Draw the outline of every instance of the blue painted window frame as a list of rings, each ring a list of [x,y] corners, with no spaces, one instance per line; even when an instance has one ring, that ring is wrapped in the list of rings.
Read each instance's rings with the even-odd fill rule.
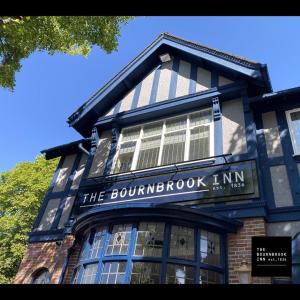
[[[88,240],[93,241],[96,228],[101,224],[94,225],[85,231],[84,239],[82,239],[83,244],[77,258],[77,263],[74,268],[71,283],[73,283],[77,269],[79,268],[79,272],[76,283],[81,282],[83,274],[84,267],[89,264],[97,263],[98,264],[96,277],[94,283],[100,283],[102,271],[106,262],[126,262],[124,284],[130,284],[131,274],[134,261],[135,262],[151,262],[160,264],[160,284],[164,284],[166,281],[167,264],[175,264],[195,267],[194,280],[194,284],[198,284],[199,280],[200,269],[204,269],[220,273],[223,277],[222,283],[224,284],[228,283],[228,268],[226,244],[227,237],[225,233],[215,229],[210,228],[210,226],[202,226],[192,223],[183,222],[180,220],[173,220],[155,219],[157,218],[150,220],[127,220],[109,223],[107,226],[107,230],[103,246],[99,257],[91,259],[86,259],[90,246],[86,247],[83,258],[79,261],[80,256],[87,236],[88,235]],[[133,255],[135,246],[138,228],[140,222],[161,222],[165,224],[164,229],[164,242],[161,257],[147,257]],[[173,225],[189,227],[194,229],[195,244],[194,245],[195,256],[193,260],[182,259],[169,256],[171,229]],[[201,230],[206,230],[220,235],[220,256],[221,260],[219,266],[209,265],[201,262],[200,255],[200,234]],[[132,228],[128,251],[126,255],[110,255],[106,256],[105,252],[112,233],[113,226],[119,224],[132,224]]]

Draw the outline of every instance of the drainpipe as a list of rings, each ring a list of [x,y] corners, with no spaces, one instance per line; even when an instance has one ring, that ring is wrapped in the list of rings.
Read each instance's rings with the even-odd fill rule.
[[[89,151],[84,148],[82,143],[79,143],[78,148],[88,155],[90,154]]]

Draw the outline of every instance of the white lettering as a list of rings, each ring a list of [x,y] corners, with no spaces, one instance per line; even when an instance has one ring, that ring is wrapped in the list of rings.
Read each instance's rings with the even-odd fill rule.
[[[113,189],[112,193],[111,194],[111,199],[114,199],[118,197],[118,189]]]
[[[120,193],[120,197],[123,198],[125,197],[127,193],[127,189],[125,188],[123,188]]]
[[[104,200],[103,198],[105,194],[105,193],[103,190],[101,193],[100,191],[98,198],[98,202],[100,202]]]
[[[203,177],[198,177],[198,182],[197,183],[198,189],[202,184],[202,186],[206,186],[207,185],[203,183],[203,181],[205,178],[205,176],[201,176]]]
[[[84,198],[83,203],[85,203],[87,198],[89,194],[90,193],[86,193],[85,195],[84,193]]]
[[[159,182],[157,185],[156,193],[157,191],[157,193],[162,192],[163,192],[164,188],[164,183],[163,182]]]
[[[134,196],[136,191],[136,187],[135,185],[132,193],[132,187],[130,187],[129,192],[129,196]]]
[[[139,186],[138,193],[139,196],[141,194],[144,195],[144,191],[145,187],[146,186],[143,185]]]
[[[244,183],[244,172],[242,171],[241,170],[239,175],[239,172],[235,172],[235,181],[238,182],[238,177],[242,183],[243,181]]]
[[[177,189],[181,190],[184,186],[184,182],[181,178],[180,180],[178,180],[176,184],[177,188]]]
[[[223,182],[225,185],[227,179],[228,184],[229,183],[233,182],[232,181],[231,173],[229,171],[228,176],[225,172],[223,175]]]
[[[213,185],[219,185],[219,182],[217,181],[218,177],[218,174],[214,174],[216,175],[213,175],[214,179]]]
[[[167,184],[167,191],[169,191],[169,189],[173,191],[173,187],[174,183],[173,181],[168,181]]]
[[[189,178],[187,181],[187,186],[188,188],[192,188],[194,186],[195,182],[194,178]]]
[[[97,200],[96,199],[97,193],[92,193],[90,198],[90,202]]]
[[[148,184],[147,190],[147,194],[148,194],[150,190],[151,193],[154,193],[154,184],[150,185],[152,184]]]

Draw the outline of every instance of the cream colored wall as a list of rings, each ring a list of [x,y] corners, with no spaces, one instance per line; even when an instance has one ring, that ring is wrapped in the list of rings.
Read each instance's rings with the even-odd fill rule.
[[[88,156],[84,153],[83,153],[79,163],[79,165],[75,173],[71,188],[72,190],[77,189],[79,188],[79,184],[85,168],[85,166],[87,159]]]
[[[111,145],[111,130],[108,130],[101,133],[99,142],[96,151],[90,171],[88,177],[94,177],[103,175],[104,170],[107,160]]]
[[[196,88],[196,92],[201,92],[207,90],[211,88],[211,72],[205,69],[199,67],[198,69],[197,67],[197,79]]]
[[[184,96],[189,94],[190,75],[191,71],[191,64],[188,62],[181,60],[180,60],[178,73],[177,80],[176,93],[176,97]]]
[[[132,102],[135,90],[135,88],[131,90],[122,100],[119,112],[127,111],[131,109]]]
[[[76,156],[76,154],[72,154],[65,157],[63,164],[60,170],[53,189],[53,192],[59,192],[63,191],[65,187],[69,176],[70,176],[71,170],[73,166]]]
[[[168,62],[162,64],[158,86],[157,93],[156,102],[165,101],[163,100],[168,100],[169,96],[169,90],[171,78],[172,71],[173,59],[172,61]]]
[[[138,101],[137,107],[139,107],[144,106],[149,104],[151,95],[151,91],[153,83],[155,71],[155,69],[154,69],[146,76],[142,82],[141,89]]]
[[[66,223],[69,217],[71,210],[73,206],[75,197],[74,196],[72,197],[67,197],[62,213],[61,217],[59,221],[58,228],[63,228],[65,223]]]
[[[281,156],[283,155],[280,136],[279,133],[277,120],[275,111],[269,111],[271,112],[263,113],[262,116],[263,126],[263,130],[266,142],[267,153],[269,157],[276,157]]]
[[[46,208],[42,218],[39,225],[37,229],[39,231],[43,231],[48,230],[50,229],[55,217],[58,207],[60,203],[60,199],[58,198],[54,199],[51,199],[49,200]]]
[[[233,99],[235,100],[230,100],[222,103],[222,120],[223,142],[223,153],[225,154],[230,153],[235,154],[239,154],[247,152],[247,148],[245,128],[244,112],[243,107],[242,99]]]

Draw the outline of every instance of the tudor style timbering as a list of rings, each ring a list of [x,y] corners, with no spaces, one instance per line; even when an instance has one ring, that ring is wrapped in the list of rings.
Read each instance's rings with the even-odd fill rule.
[[[16,282],[28,283],[41,268],[46,268],[52,277],[51,282],[85,282],[90,280],[100,282],[102,274],[109,276],[110,270],[103,271],[101,261],[108,266],[113,260],[117,262],[137,260],[133,274],[130,264],[120,274],[127,275],[122,282],[131,282],[130,276],[138,274],[138,260],[145,266],[151,265],[151,258],[136,257],[134,248],[142,221],[147,224],[145,232],[156,222],[163,223],[166,229],[158,242],[163,244],[161,256],[155,260],[161,263],[160,274],[155,274],[157,282],[166,282],[175,268],[174,263],[184,265],[180,270],[193,270],[190,281],[196,283],[219,282],[208,278],[208,274],[221,273],[223,283],[239,283],[236,271],[244,257],[249,263],[251,258],[251,237],[258,235],[291,235],[294,239],[293,244],[298,245],[300,214],[300,159],[294,148],[299,142],[294,140],[300,134],[300,117],[296,113],[291,117],[287,112],[299,110],[300,88],[273,93],[266,66],[163,33],[111,80],[69,117],[68,123],[83,136],[82,140],[44,150],[47,159],[61,156],[60,161],[30,234],[28,250],[16,278]],[[213,265],[204,263],[198,252],[194,261],[169,256],[169,245],[190,242],[189,227],[198,228],[216,226],[216,233],[222,237],[222,268],[216,269]],[[125,243],[126,235],[130,235],[126,257],[106,256],[103,249]],[[173,225],[181,228],[184,238],[172,242]],[[115,230],[113,224],[133,224],[124,236],[121,225]],[[299,257],[293,259],[293,274],[299,274]],[[171,61],[161,63],[158,56],[169,52]],[[271,278],[252,278],[254,283],[271,283]],[[189,248],[198,250],[203,240],[208,244],[208,238],[202,238]],[[239,187],[230,177],[239,172]],[[82,240],[89,231],[94,243]],[[83,258],[78,260],[81,245],[85,245]],[[222,181],[215,181],[222,172],[228,176]],[[192,189],[196,177],[202,188]],[[87,280],[86,268],[92,271],[91,278]],[[97,225],[104,226],[105,230],[94,230]],[[89,202],[82,206],[82,199],[89,198]],[[210,240],[210,252],[214,248],[214,241]],[[114,234],[121,239],[110,240]],[[43,262],[39,261],[41,256],[47,259]],[[87,268],[85,263],[94,264]],[[99,239],[104,238],[102,246]],[[120,152],[123,158],[118,160]]]

